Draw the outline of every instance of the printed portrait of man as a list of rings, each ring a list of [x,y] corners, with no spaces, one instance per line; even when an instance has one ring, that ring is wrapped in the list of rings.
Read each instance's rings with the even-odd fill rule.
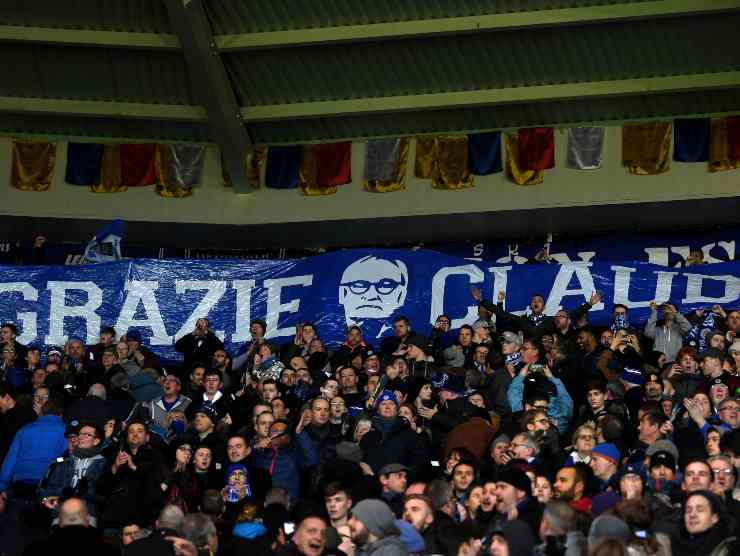
[[[338,298],[340,304],[344,306],[346,322],[347,326],[357,325],[361,327],[367,336],[380,337],[391,325],[390,321],[395,311],[404,305],[408,288],[408,268],[402,261],[385,259],[372,256],[365,256],[350,264],[343,273],[340,282]]]

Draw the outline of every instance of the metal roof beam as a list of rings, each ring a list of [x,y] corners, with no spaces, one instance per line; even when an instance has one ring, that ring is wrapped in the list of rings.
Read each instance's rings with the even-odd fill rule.
[[[50,98],[0,97],[0,112],[5,112],[35,114],[61,114],[75,116],[104,117],[111,118],[202,122],[206,120],[206,112],[202,107],[189,105],[174,105],[122,102],[58,99]]]
[[[740,0],[655,0],[651,1],[561,9],[531,11],[460,17],[327,27],[222,35],[215,36],[217,47],[223,51],[234,51],[250,49],[337,43],[475,32],[545,26],[582,24],[626,19],[698,14],[740,9]]]
[[[338,100],[244,107],[240,111],[245,122],[261,122],[290,119],[364,114],[374,114],[448,108],[469,107],[499,104],[591,97],[735,87],[740,86],[740,71],[593,82],[466,91]]]
[[[180,50],[180,42],[175,35],[143,32],[128,32],[54,28],[26,26],[0,25],[0,41],[35,43],[69,46],[84,46],[155,50]]]
[[[164,0],[174,29],[179,37],[197,98],[201,104],[205,107],[212,130],[212,136],[221,150],[224,165],[230,176],[236,193],[248,193],[254,190],[248,180],[245,162],[246,154],[254,147],[243,123],[238,103],[222,61],[217,50],[202,0]]]

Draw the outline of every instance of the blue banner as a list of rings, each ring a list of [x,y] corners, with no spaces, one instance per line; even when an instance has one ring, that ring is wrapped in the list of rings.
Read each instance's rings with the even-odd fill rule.
[[[736,246],[740,240],[740,228],[729,228],[724,230],[698,231],[679,231],[649,234],[617,232],[602,236],[588,236],[578,239],[545,238],[527,241],[523,240],[468,242],[453,242],[432,246],[436,250],[451,255],[494,264],[522,264],[539,260],[562,264],[571,261],[599,262],[634,261],[674,267],[683,267],[693,250],[701,252],[705,263],[731,262],[736,259]]]
[[[299,260],[285,261],[177,261],[131,260],[91,265],[42,267],[0,267],[0,321],[17,323],[20,343],[58,345],[75,335],[90,345],[97,342],[101,325],[113,325],[121,335],[131,328],[139,329],[148,345],[160,356],[169,360],[179,359],[173,346],[175,340],[192,331],[198,318],[206,316],[231,352],[250,340],[249,323],[254,318],[266,319],[268,338],[286,341],[294,335],[296,323],[313,320],[321,337],[330,347],[342,342],[347,325],[359,324],[372,344],[392,332],[393,317],[407,315],[416,331],[427,334],[439,313],[449,314],[456,328],[477,318],[476,306],[469,293],[470,284],[481,287],[487,299],[494,298],[499,290],[507,291],[506,309],[513,312],[524,311],[533,293],[544,295],[548,315],[560,308],[572,309],[587,300],[593,291],[601,291],[604,300],[589,313],[590,323],[603,326],[610,322],[614,302],[629,306],[632,323],[639,326],[647,319],[649,301],[677,303],[683,312],[717,303],[733,307],[740,297],[740,263],[723,263],[676,269],[641,263],[570,263],[559,265],[488,265],[424,250],[348,250]]]

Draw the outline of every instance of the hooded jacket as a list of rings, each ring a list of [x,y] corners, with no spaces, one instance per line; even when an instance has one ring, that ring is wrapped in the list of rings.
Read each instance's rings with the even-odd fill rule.
[[[668,361],[674,361],[679,351],[683,345],[683,338],[691,329],[691,324],[681,313],[676,313],[674,321],[666,322],[663,326],[657,327],[657,309],[653,309],[645,326],[644,335],[653,340],[653,350],[665,353]]]

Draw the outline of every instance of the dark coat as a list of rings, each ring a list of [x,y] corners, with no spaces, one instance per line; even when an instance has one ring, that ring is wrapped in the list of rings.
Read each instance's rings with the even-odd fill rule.
[[[165,540],[164,536],[179,536],[175,531],[164,529],[159,529],[152,532],[148,537],[136,540],[124,548],[123,552],[124,556],[150,556],[154,555],[163,556],[175,555],[174,546],[170,541]]]
[[[115,475],[110,468],[102,475],[98,482],[98,493],[107,497],[107,504],[100,516],[99,523],[99,528],[119,528],[130,523],[136,523],[142,526],[149,526],[160,510],[162,474],[161,472],[162,464],[158,454],[150,446],[142,446],[132,459],[137,471],[133,471],[126,465],[121,466]]]
[[[20,404],[16,404],[16,406],[6,412],[0,419],[0,463],[4,460],[16,433],[20,428],[29,423],[36,420],[37,416],[35,412],[30,407]]]
[[[204,337],[195,337],[191,332],[175,342],[175,349],[179,352],[183,354],[185,367],[189,369],[196,363],[202,363],[206,364],[210,362],[215,352],[220,349],[224,349],[224,344],[213,332],[209,331]]]
[[[417,436],[410,428],[408,422],[399,416],[390,421],[377,416],[372,419],[372,428],[363,436],[360,446],[364,455],[363,459],[372,469],[376,475],[384,465],[392,463],[400,463],[408,467],[420,469],[429,462],[430,456],[424,445]]]
[[[81,526],[68,526],[54,530],[48,540],[38,541],[30,545],[23,554],[27,556],[41,556],[46,555],[53,556],[77,556],[81,555],[102,556],[117,556],[118,554],[114,547],[102,541],[95,529],[88,528]]]

